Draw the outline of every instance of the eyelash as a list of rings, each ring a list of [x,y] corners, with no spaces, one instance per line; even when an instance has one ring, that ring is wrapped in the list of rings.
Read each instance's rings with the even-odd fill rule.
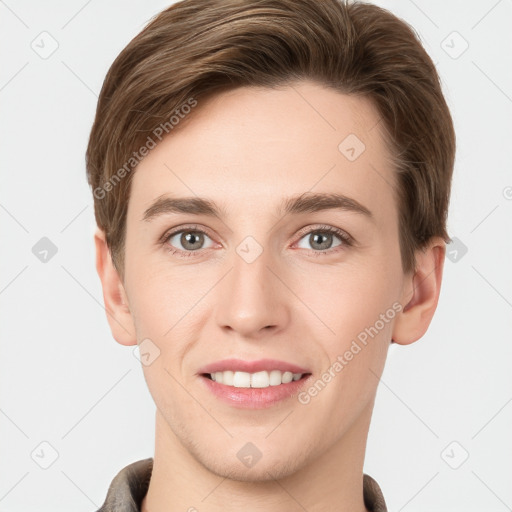
[[[347,233],[340,229],[329,225],[321,225],[302,233],[301,231],[298,241],[299,241],[307,235],[309,235],[313,233],[328,234],[332,233],[338,236],[342,243],[340,246],[337,246],[333,249],[328,249],[320,251],[311,250],[315,256],[326,255],[332,254],[342,250],[343,246],[350,247],[354,245],[354,240]],[[159,242],[172,254],[176,254],[180,257],[191,257],[202,252],[202,249],[194,251],[184,251],[176,248],[168,244],[168,242],[174,235],[185,232],[201,233],[209,237],[209,234],[204,230],[192,225],[190,226],[186,226],[179,229],[170,231],[165,233]]]

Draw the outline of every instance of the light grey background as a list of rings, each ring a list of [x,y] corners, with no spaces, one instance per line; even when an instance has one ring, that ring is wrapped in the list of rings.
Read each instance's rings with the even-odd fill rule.
[[[93,244],[94,220],[92,196],[85,179],[84,155],[100,88],[111,62],[152,16],[170,4],[166,1],[135,2],[83,0],[39,2],[0,0],[0,170],[0,209],[2,260],[0,267],[1,393],[0,422],[3,452],[0,461],[0,507],[1,511],[93,511],[102,504],[112,478],[124,465],[153,455],[155,408],[132,348],[114,342],[106,320],[100,283],[95,270]],[[510,150],[512,131],[511,0],[459,1],[381,1],[377,3],[403,18],[416,29],[439,70],[455,124],[458,146],[448,229],[468,250],[464,255],[460,244],[447,260],[438,311],[425,338],[407,347],[393,346],[379,387],[364,469],[380,483],[390,511],[511,511],[512,421],[511,351],[512,313],[512,180]],[[31,251],[43,236],[51,240],[58,251],[44,263]]]

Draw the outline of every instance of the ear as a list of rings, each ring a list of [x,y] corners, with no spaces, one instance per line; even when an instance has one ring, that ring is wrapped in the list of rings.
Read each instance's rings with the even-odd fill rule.
[[[134,325],[127,298],[124,286],[115,267],[114,267],[110,251],[107,245],[105,234],[100,228],[97,228],[94,237],[96,249],[96,268],[102,284],[104,302],[108,320],[113,336],[117,342],[123,345],[133,345],[137,344]]]
[[[439,298],[445,258],[446,244],[441,237],[433,237],[425,249],[416,251],[416,269],[406,277],[401,303],[405,307],[396,317],[392,335],[392,339],[395,343],[403,345],[410,344],[419,339],[425,334],[435,312]]]

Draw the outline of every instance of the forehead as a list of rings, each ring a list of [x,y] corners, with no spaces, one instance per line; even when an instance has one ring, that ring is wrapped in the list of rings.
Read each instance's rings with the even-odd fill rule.
[[[363,204],[372,204],[374,210],[394,208],[394,175],[386,141],[382,134],[379,113],[368,99],[344,94],[311,82],[301,82],[277,88],[243,87],[216,95],[198,103],[191,113],[184,116],[169,134],[139,163],[133,178],[129,213],[140,215],[156,198],[165,194],[176,196],[207,196],[235,215],[241,209],[268,207],[281,202],[282,198],[306,192],[338,192],[352,197]]]

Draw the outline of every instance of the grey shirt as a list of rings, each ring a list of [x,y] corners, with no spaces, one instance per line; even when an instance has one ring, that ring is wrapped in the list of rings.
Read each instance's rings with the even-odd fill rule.
[[[104,503],[97,512],[140,512],[141,503],[147,492],[151,476],[153,464],[153,458],[148,458],[130,464],[122,469],[115,477],[111,483]],[[387,508],[385,502],[381,489],[375,480],[368,475],[363,474],[363,490],[364,504],[369,512],[387,512]]]

